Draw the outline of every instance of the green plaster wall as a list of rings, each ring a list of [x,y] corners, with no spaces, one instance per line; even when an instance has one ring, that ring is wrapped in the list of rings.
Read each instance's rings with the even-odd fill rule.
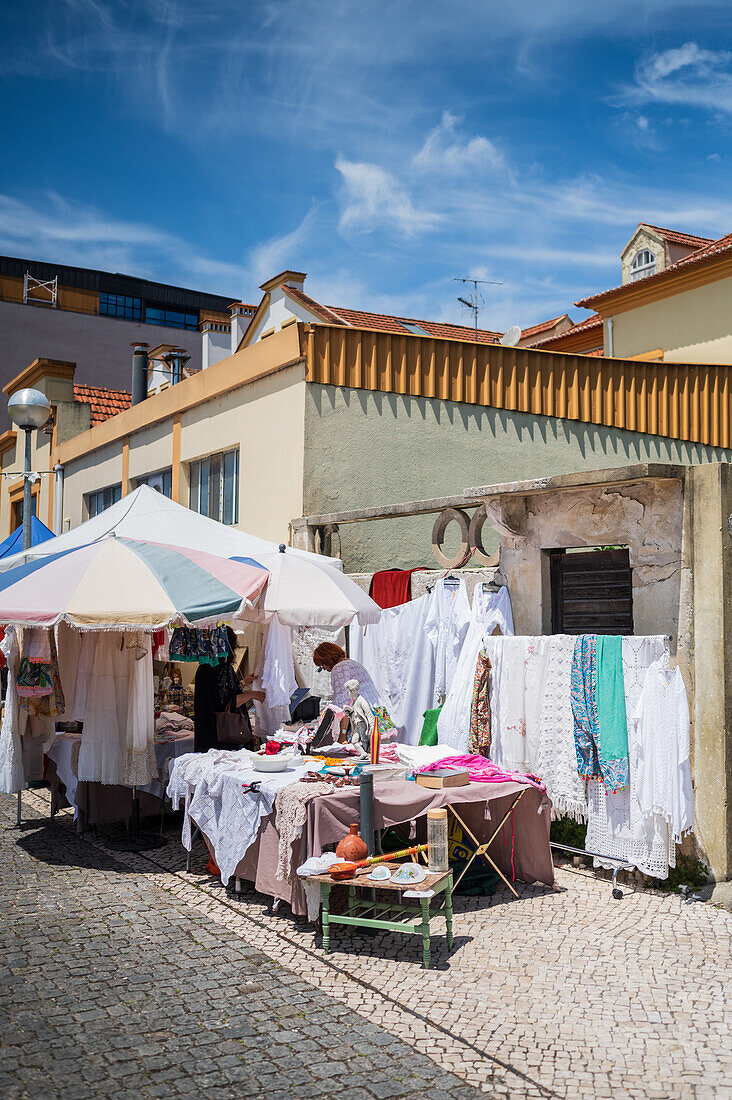
[[[689,464],[732,461],[732,451],[557,419],[450,402],[308,383],[305,404],[304,515],[460,494],[463,488],[650,461]],[[342,555],[346,572],[366,572],[381,568],[434,565],[430,539],[435,516],[343,525],[340,531]],[[487,524],[483,531],[487,551],[498,547],[497,537],[493,543]]]

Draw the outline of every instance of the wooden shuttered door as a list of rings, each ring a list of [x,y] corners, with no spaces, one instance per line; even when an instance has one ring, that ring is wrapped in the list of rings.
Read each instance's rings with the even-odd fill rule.
[[[633,634],[632,575],[627,548],[583,552],[551,551],[552,632],[576,635],[587,633],[618,635]]]

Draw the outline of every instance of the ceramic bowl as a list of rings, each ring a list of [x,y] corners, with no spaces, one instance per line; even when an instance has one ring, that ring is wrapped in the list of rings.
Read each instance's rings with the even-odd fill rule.
[[[281,772],[287,769],[293,760],[292,754],[278,754],[276,755],[264,756],[254,755],[252,759],[252,765],[255,770],[263,772]]]

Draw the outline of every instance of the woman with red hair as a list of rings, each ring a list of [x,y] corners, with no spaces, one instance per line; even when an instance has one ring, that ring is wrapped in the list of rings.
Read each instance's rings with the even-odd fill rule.
[[[349,658],[341,646],[328,642],[319,644],[313,654],[313,660],[318,669],[330,672],[332,688],[334,693],[333,704],[342,709],[352,701],[345,690],[345,683],[350,680],[357,680],[359,684],[359,693],[373,709],[382,705],[379,694],[367,669],[358,662]]]

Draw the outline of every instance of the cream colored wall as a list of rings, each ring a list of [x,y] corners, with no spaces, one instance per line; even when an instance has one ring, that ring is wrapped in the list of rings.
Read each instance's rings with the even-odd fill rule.
[[[134,488],[135,479],[172,467],[173,457],[171,421],[164,421],[133,435],[130,440],[129,461],[129,470],[130,488]]]
[[[239,447],[239,528],[264,538],[289,543],[289,520],[303,512],[304,413],[305,385],[303,365],[295,364],[181,413],[179,502],[188,506],[188,465],[191,461],[228,449]],[[118,441],[65,464],[64,515],[74,527],[84,520],[83,498],[86,493],[123,481],[123,441]],[[136,478],[173,466],[173,417],[129,435],[129,481],[132,489]]]
[[[239,527],[256,536],[289,543],[289,520],[302,513],[303,498],[304,426],[305,384],[303,366],[298,364],[261,379],[205,404],[185,412],[181,418],[181,503],[188,504],[187,463],[205,455],[240,446],[239,480]]]
[[[732,277],[688,290],[646,305],[613,316],[613,353],[615,357],[625,358],[659,348],[663,348],[665,361],[732,364]],[[605,354],[609,354],[607,327],[605,323]]]
[[[67,465],[64,472],[64,483],[63,530],[75,527],[87,519],[84,497],[89,493],[121,483],[123,470],[122,441],[114,443],[75,463]]]

